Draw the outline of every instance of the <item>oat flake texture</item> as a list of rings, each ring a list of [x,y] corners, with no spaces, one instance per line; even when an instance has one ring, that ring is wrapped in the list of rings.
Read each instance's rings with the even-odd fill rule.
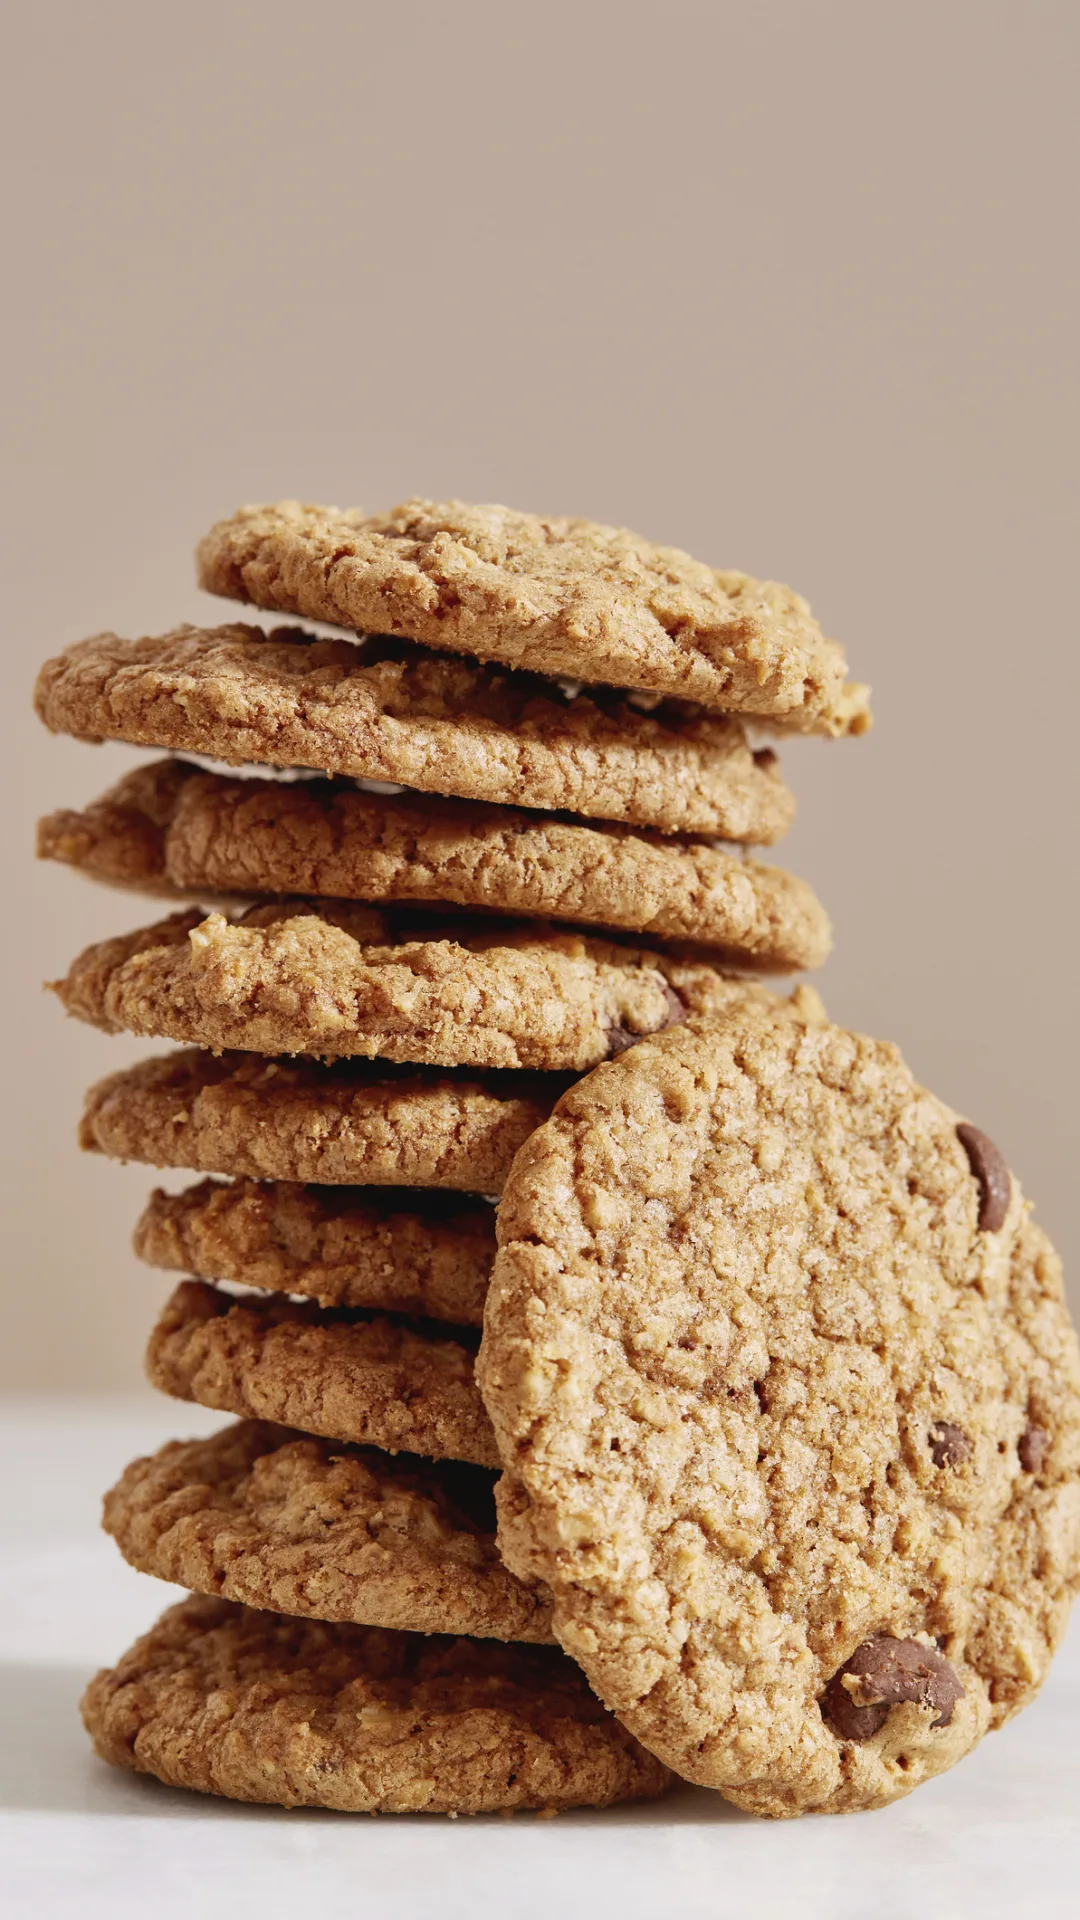
[[[285,1060],[244,1053],[185,1049],[147,1059],[102,1079],[88,1090],[79,1130],[80,1147],[116,1159],[209,1173],[282,1181],[499,1192],[517,1150],[565,1089],[567,1076],[500,1072],[478,1076],[399,1069],[384,1062]]]
[[[163,1036],[213,1050],[384,1059],[456,1067],[581,1071],[691,1011],[718,1010],[748,996],[774,1001],[768,990],[702,965],[532,922],[429,923],[413,938],[409,923],[354,902],[287,902],[252,906],[235,922],[197,909],[88,947],[54,987],[67,1012],[107,1031]]]
[[[1055,1256],[1012,1178],[1007,1214],[997,1231],[979,1231],[982,1195],[950,1110],[916,1084],[893,1046],[744,1007],[721,1025],[676,1028],[603,1066],[570,1090],[518,1156],[504,1192],[478,1374],[504,1466],[498,1543],[511,1570],[552,1588],[555,1634],[628,1728],[678,1772],[761,1814],[878,1807],[948,1767],[1035,1695],[1062,1634],[1080,1574],[1080,1361]],[[822,1694],[844,1668],[853,1711],[836,1714],[861,1737],[844,1737],[822,1709]]]
[[[752,751],[740,720],[667,705],[643,713],[618,696],[597,691],[565,697],[556,684],[533,673],[500,671],[398,642],[319,639],[297,630],[232,625],[212,630],[183,626],[164,636],[129,642],[106,632],[75,645],[42,667],[35,694],[38,714],[50,729],[90,741],[115,739],[227,760],[306,768],[501,804],[573,811],[581,815],[765,844],[778,840],[789,824],[795,807],[769,748]]]
[[[333,1442],[250,1419],[230,1425],[208,1439],[170,1442],[151,1457],[134,1460],[105,1497],[103,1523],[128,1561],[139,1570],[200,1592],[303,1617],[515,1641],[550,1642],[549,1604],[541,1589],[528,1589],[504,1568],[496,1548],[492,1474],[480,1468]]]
[[[364,1812],[476,1813],[528,1807],[555,1808],[655,1797],[667,1786],[668,1774],[603,1709],[559,1650],[307,1621],[196,1595],[172,1608],[116,1664],[95,1676],[82,1700],[83,1719],[101,1758],[172,1785],[242,1801]]]
[[[334,897],[371,901],[443,903],[645,934],[651,939],[686,941],[724,953],[732,964],[787,973],[821,964],[830,949],[829,921],[810,887],[795,876],[743,857],[739,850],[511,809],[412,794],[389,797],[359,790],[349,781],[226,779],[174,758],[134,770],[82,812],[64,809],[38,822],[38,853],[106,882],[160,895],[204,900],[265,894]]]
[[[472,1326],[481,1324],[495,1245],[495,1211],[484,1199],[469,1204],[439,1191],[355,1188],[244,1180],[227,1183],[208,1178],[176,1195],[155,1189],[134,1231],[134,1250],[147,1264],[196,1276],[315,1299],[321,1306],[376,1309]]]
[[[660,547],[628,531],[575,518],[538,516],[498,506],[411,500],[378,516],[291,502],[244,508],[209,531],[198,551],[199,581],[207,590],[267,608],[416,640],[433,647],[549,674],[693,699],[712,709],[776,717],[799,729],[828,733],[861,732],[868,724],[867,689],[845,685],[845,660],[839,645],[824,637],[805,600],[787,587],[704,565],[678,549]]]

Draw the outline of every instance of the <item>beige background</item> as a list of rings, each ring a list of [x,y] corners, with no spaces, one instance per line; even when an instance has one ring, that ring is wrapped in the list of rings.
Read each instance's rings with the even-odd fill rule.
[[[132,758],[47,737],[28,711],[34,666],[68,641],[106,625],[134,635],[212,611],[193,588],[190,549],[209,521],[243,501],[289,495],[381,507],[414,490],[594,515],[802,588],[875,690],[879,725],[869,741],[788,752],[802,814],[785,852],[833,910],[839,947],[821,982],[837,1018],[899,1040],[919,1075],[1000,1141],[1066,1253],[1076,1245],[1075,748],[1077,608],[1070,541],[1077,482],[1076,92],[1080,10],[1071,4],[944,0],[570,6],[307,4],[71,4],[8,9],[3,179],[10,202],[4,332],[4,853],[4,1381],[13,1388],[130,1387],[162,1281],[130,1258],[126,1238],[151,1176],[76,1154],[72,1132],[84,1083],[152,1047],[111,1040],[68,1022],[38,987],[87,940],[138,922],[140,907],[29,860],[35,813],[91,797]]]

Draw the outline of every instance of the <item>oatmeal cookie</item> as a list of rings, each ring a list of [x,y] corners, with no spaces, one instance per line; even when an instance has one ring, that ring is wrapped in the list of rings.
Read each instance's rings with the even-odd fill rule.
[[[693,699],[714,710],[772,716],[800,730],[836,734],[863,731],[869,722],[867,689],[845,684],[846,665],[840,646],[824,637],[805,600],[785,586],[704,565],[676,548],[660,547],[628,531],[581,519],[521,513],[505,507],[412,499],[379,516],[291,502],[244,508],[212,529],[198,547],[198,580],[207,590],[267,609],[408,638],[439,648],[555,675]]]
[[[307,1621],[198,1595],[172,1608],[119,1661],[93,1679],[81,1703],[84,1721],[100,1757],[116,1766],[154,1775],[167,1784],[242,1801],[365,1812],[481,1813],[521,1808],[596,1806],[659,1795],[670,1777],[599,1704],[574,1666],[559,1650]]]
[[[1080,1361],[1056,1258],[996,1147],[915,1082],[894,1046],[746,1007],[721,1026],[674,1028],[572,1087],[518,1157],[504,1193],[478,1373],[504,1462],[498,1543],[511,1570],[552,1588],[554,1632],[614,1712],[675,1770],[762,1814],[878,1807],[945,1769],[1032,1698],[1045,1675],[1080,1577]]]

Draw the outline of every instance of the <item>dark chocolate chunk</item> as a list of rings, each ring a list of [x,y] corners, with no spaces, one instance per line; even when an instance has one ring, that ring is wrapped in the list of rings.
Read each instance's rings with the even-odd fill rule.
[[[1007,1215],[1011,1194],[1011,1175],[1005,1160],[993,1142],[977,1128],[967,1123],[961,1123],[956,1128],[957,1136],[966,1153],[972,1174],[980,1186],[980,1200],[977,1224],[980,1231],[995,1232],[999,1230]]]
[[[881,1729],[893,1704],[912,1702],[934,1708],[933,1728],[947,1726],[964,1691],[950,1664],[936,1651],[914,1640],[878,1634],[863,1642],[827,1684],[820,1701],[822,1714],[841,1738],[854,1741],[867,1740]],[[845,1675],[855,1684],[844,1685]]]
[[[667,982],[665,988],[668,1007],[668,1016],[665,1026],[680,1024],[685,1021],[687,1013],[687,1006],[681,995]]]
[[[1018,1443],[1018,1455],[1020,1466],[1024,1472],[1034,1474],[1038,1472],[1041,1467],[1050,1443],[1050,1436],[1046,1430],[1032,1423],[1025,1430]]]
[[[949,1421],[938,1421],[930,1431],[929,1443],[934,1466],[940,1468],[946,1467],[958,1468],[971,1458],[974,1444],[964,1430]]]
[[[634,1032],[617,1023],[608,1030],[608,1057],[613,1058],[647,1038],[654,1037],[651,1033]],[[665,983],[665,990],[668,1012],[662,1027],[653,1031],[662,1031],[685,1020],[687,1013],[686,1004],[681,995],[669,984]]]

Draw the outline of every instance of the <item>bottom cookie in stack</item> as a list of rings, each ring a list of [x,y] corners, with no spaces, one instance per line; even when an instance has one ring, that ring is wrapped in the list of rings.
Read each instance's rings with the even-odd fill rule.
[[[117,1664],[94,1678],[83,1700],[83,1717],[101,1758],[174,1785],[236,1800],[357,1812],[465,1813],[600,1806],[661,1793],[668,1774],[601,1706],[572,1662],[556,1649],[322,1623],[195,1595],[171,1609]]]

